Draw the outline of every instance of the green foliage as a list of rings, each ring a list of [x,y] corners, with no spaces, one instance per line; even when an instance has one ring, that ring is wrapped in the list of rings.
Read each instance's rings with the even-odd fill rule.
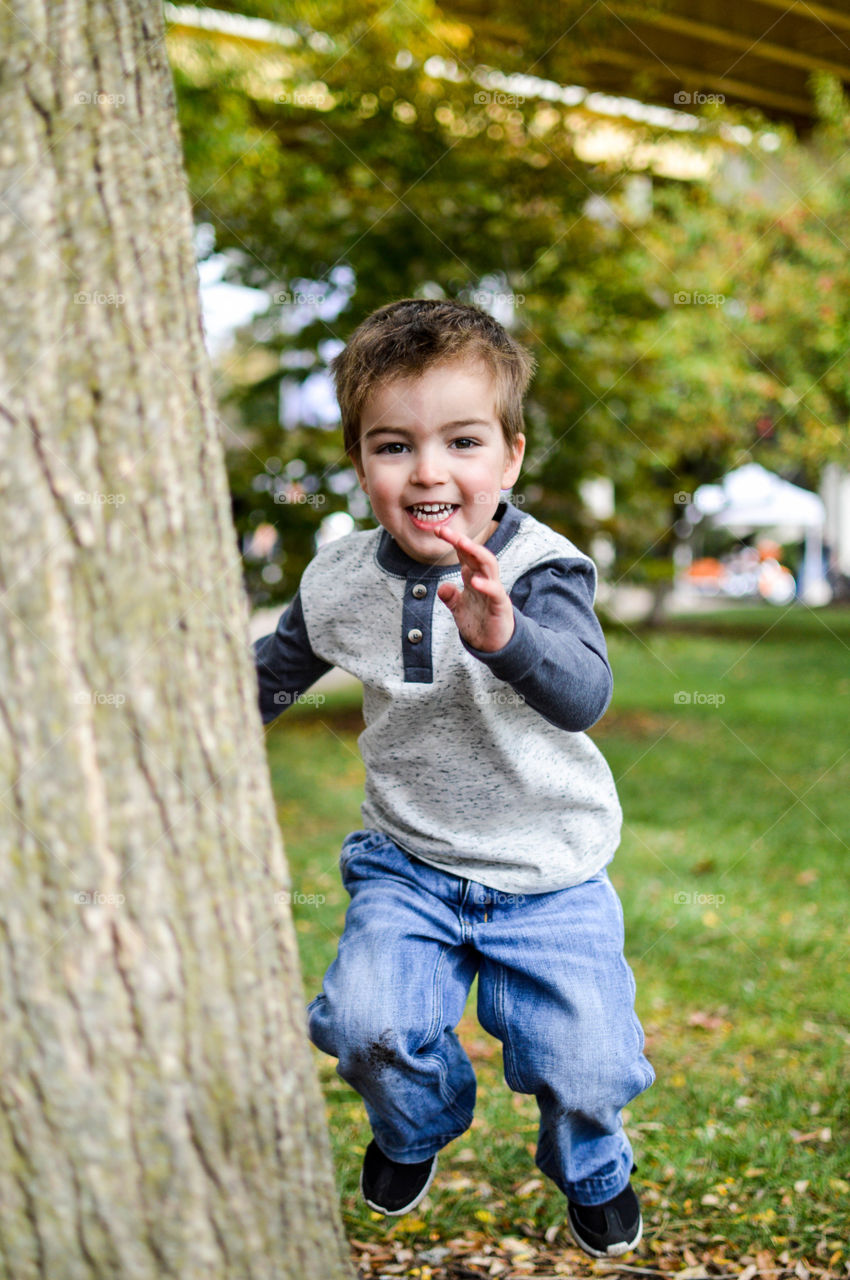
[[[616,516],[605,525],[618,550],[613,575],[654,580],[669,574],[677,496],[751,458],[815,485],[822,460],[842,453],[850,396],[846,360],[850,323],[846,244],[850,235],[848,108],[839,86],[823,76],[817,82],[823,122],[806,146],[748,113],[714,111],[697,136],[634,123],[631,152],[618,161],[590,164],[580,159],[583,118],[560,102],[495,88],[483,78],[486,66],[523,71],[542,42],[551,14],[517,15],[513,6],[497,7],[475,33],[424,0],[411,5],[349,9],[331,4],[298,6],[286,16],[298,40],[261,59],[201,37],[170,39],[195,217],[215,227],[215,249],[228,255],[230,280],[269,290],[269,311],[244,328],[237,349],[220,368],[220,403],[238,444],[228,452],[235,516],[242,536],[266,521],[279,528],[280,581],[270,584],[247,564],[248,587],[257,602],[287,598],[312,552],[316,527],[328,510],[345,509],[366,520],[337,428],[279,417],[279,394],[318,373],[361,318],[393,297],[454,296],[512,312],[514,331],[536,354],[540,366],[527,403],[529,447],[520,485],[527,509],[582,544],[599,528],[578,498],[581,479],[608,474],[616,486]],[[674,142],[719,163],[712,178],[687,182],[655,175],[648,208],[635,195],[635,170],[661,168],[659,146]],[[316,502],[276,503],[268,457],[297,465]],[[275,4],[254,4],[241,10],[282,21]],[[730,142],[730,125],[751,127],[750,145]],[[774,133],[779,150],[764,150],[759,140]]]

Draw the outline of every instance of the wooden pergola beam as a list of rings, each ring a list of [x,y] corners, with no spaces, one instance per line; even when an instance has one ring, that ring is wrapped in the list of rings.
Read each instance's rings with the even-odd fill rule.
[[[790,14],[822,22],[824,25],[850,29],[850,13],[839,10],[831,6],[812,2],[808,0],[786,0],[757,0],[758,4],[775,9],[779,9]]]
[[[665,60],[661,65],[664,74],[670,79],[670,72],[684,84],[698,84],[741,98],[797,115],[811,116],[811,101],[728,77],[714,75],[699,67],[671,63]],[[646,59],[639,55],[605,46],[590,50],[582,59],[582,64],[588,61],[611,64],[645,71],[649,69]]]
[[[808,71],[822,69],[833,73],[843,80],[850,80],[850,64],[842,64],[814,55],[799,52],[795,49],[714,25],[701,22],[667,11],[645,9],[633,4],[616,7],[616,15],[634,20],[652,27],[690,36],[712,43],[731,48],[788,66],[796,66]]]

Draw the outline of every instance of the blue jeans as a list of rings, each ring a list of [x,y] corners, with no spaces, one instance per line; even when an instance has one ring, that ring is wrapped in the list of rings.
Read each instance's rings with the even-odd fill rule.
[[[536,1096],[541,1116],[535,1162],[568,1198],[580,1204],[599,1204],[618,1194],[629,1181],[633,1153],[622,1126],[620,1109],[654,1082],[654,1071],[642,1053],[644,1036],[634,1010],[634,979],[623,954],[623,910],[605,869],[583,884],[548,893],[512,895],[439,870],[411,856],[378,831],[359,830],[346,837],[340,859],[342,881],[351,898],[338,953],[325,975],[322,993],[307,1005],[309,1034],[315,1046],[338,1059],[337,1073],[362,1096],[378,1147],[390,1158],[405,1164],[426,1160],[471,1126],[477,1079],[454,1030],[461,1017],[472,981],[478,973],[478,1018],[485,1029],[502,1042],[505,1078],[511,1090]]]

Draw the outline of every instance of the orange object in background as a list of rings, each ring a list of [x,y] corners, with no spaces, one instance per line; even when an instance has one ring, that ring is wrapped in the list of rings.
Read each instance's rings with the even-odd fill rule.
[[[719,584],[726,575],[726,568],[718,559],[710,557],[704,557],[694,561],[687,569],[684,576],[701,584],[707,584],[713,582]]]

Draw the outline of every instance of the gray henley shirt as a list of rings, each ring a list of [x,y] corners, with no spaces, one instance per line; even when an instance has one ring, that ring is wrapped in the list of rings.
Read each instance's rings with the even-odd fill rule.
[[[363,681],[365,729],[358,740],[366,769],[363,827],[384,832],[404,850],[434,867],[514,895],[552,891],[586,881],[610,861],[619,843],[622,815],[611,770],[585,731],[603,715],[612,695],[612,678],[602,631],[593,609],[596,587],[595,564],[567,539],[507,502],[497,511],[498,527],[486,544],[498,560],[501,580],[514,606],[515,633],[499,652],[478,651],[462,640],[450,612],[435,595],[440,581],[461,581],[459,565],[432,566],[411,559],[384,529],[351,534],[322,548],[305,571],[297,596],[282,614],[275,632],[254,643],[263,724],[270,723],[323,673],[336,664]]]

